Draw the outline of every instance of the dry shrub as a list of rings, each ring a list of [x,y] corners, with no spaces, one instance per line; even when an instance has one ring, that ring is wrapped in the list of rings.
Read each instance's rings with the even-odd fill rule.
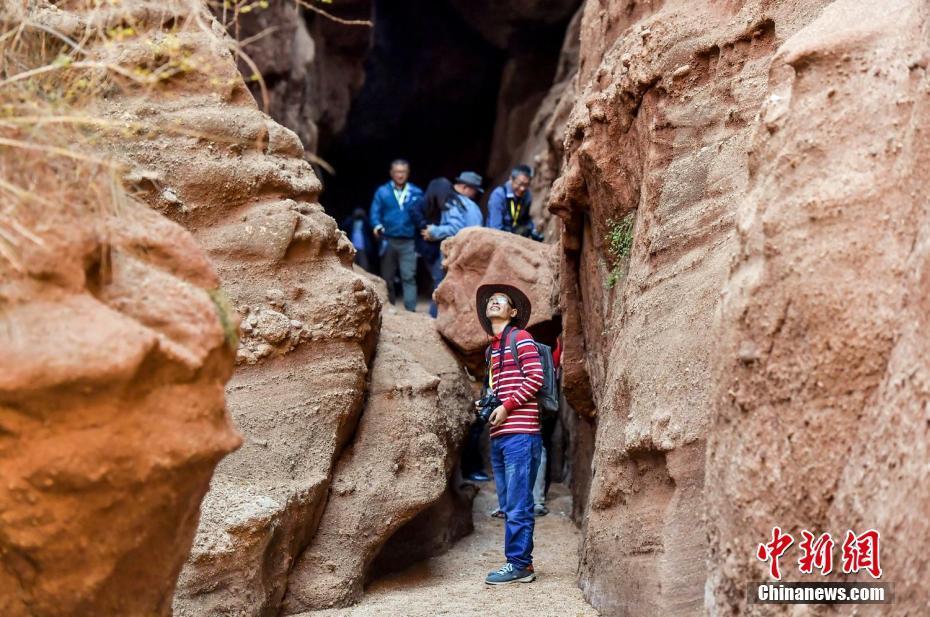
[[[78,216],[91,221],[125,214],[127,195],[123,186],[121,165],[108,154],[107,144],[146,128],[130,122],[109,119],[97,108],[100,101],[118,92],[138,97],[167,96],[176,80],[199,80],[207,88],[228,92],[242,84],[240,75],[228,71],[228,62],[214,50],[193,44],[194,37],[206,35],[254,67],[238,44],[213,32],[211,18],[199,1],[81,0],[51,3],[32,0],[4,2],[0,15],[0,281],[29,271],[35,252],[47,252],[56,227]],[[224,9],[233,25],[240,13],[262,8],[258,2],[226,2]],[[182,127],[158,127],[216,141],[223,138],[185,131]]]

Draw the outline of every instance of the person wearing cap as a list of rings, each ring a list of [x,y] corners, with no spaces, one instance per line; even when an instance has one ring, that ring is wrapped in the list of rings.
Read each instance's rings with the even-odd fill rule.
[[[532,337],[525,329],[531,315],[531,305],[527,296],[516,287],[505,284],[487,284],[479,287],[476,293],[477,316],[483,329],[491,338],[488,372],[488,385],[502,402],[489,417],[492,465],[500,505],[505,517],[505,554],[507,561],[500,569],[489,573],[484,582],[491,585],[535,581],[532,556],[535,523],[533,489],[541,458],[542,443],[536,394],[544,380],[539,354]],[[517,357],[513,356],[510,340],[515,342]]]
[[[424,195],[421,189],[409,181],[410,165],[406,160],[396,159],[390,164],[390,180],[375,191],[370,210],[370,220],[374,234],[378,239],[385,238],[387,246],[382,257],[381,276],[387,283],[390,304],[395,302],[394,279],[399,268],[403,289],[403,299],[406,310],[415,311],[417,303],[415,229],[410,214],[410,206]]]
[[[452,184],[446,178],[437,178],[428,185],[426,195],[413,209],[414,224],[420,231],[422,239],[420,249],[433,280],[433,292],[444,278],[445,271],[442,267],[442,257],[439,246],[444,239],[454,236],[463,228],[482,225],[483,217],[481,210],[471,197],[480,191],[481,177],[473,172],[462,172]],[[435,301],[431,301],[429,312],[432,317],[438,317],[438,308]]]
[[[455,178],[453,186],[461,201],[465,208],[464,227],[477,226],[482,226],[484,222],[484,216],[480,207],[475,200],[478,196],[484,192],[481,186],[484,179],[474,171],[464,171]]]
[[[530,214],[532,195],[529,189],[530,180],[532,176],[532,169],[526,165],[517,165],[511,172],[511,179],[504,184],[495,188],[490,194],[488,202],[488,227],[518,234],[527,237],[536,237],[536,229]]]

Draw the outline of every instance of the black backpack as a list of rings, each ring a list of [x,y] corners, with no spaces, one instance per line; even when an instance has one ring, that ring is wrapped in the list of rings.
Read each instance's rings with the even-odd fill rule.
[[[553,359],[551,347],[537,341],[533,340],[539,354],[543,375],[543,383],[537,392],[536,396],[541,419],[550,419],[556,415],[560,408],[560,390]],[[512,355],[516,362],[522,376],[526,377],[522,368],[517,350],[517,343],[514,335],[517,329],[513,328],[504,332]],[[489,345],[486,351],[486,362],[490,364],[491,348]]]

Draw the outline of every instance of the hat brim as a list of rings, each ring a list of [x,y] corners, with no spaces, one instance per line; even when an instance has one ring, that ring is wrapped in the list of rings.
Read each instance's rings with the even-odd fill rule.
[[[517,315],[510,322],[515,328],[524,329],[529,322],[531,313],[531,302],[525,293],[513,285],[492,283],[479,286],[476,292],[476,310],[479,321],[486,333],[493,336],[493,332],[490,319],[486,315],[487,302],[494,293],[504,293],[511,299],[513,306],[517,311]]]

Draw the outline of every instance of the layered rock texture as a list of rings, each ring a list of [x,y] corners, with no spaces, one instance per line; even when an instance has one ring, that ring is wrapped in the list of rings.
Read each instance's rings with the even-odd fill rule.
[[[319,602],[344,604],[358,599],[368,564],[395,529],[440,499],[448,485],[456,450],[470,416],[470,397],[463,373],[424,315],[414,334],[394,315],[380,345],[374,375],[368,375],[381,323],[379,292],[367,277],[352,270],[353,248],[316,201],[320,188],[296,135],[261,113],[237,71],[227,30],[199,3],[134,3],[113,7],[90,4],[67,11],[42,6],[33,13],[37,21],[77,40],[91,39],[85,49],[93,59],[123,68],[125,73],[141,75],[151,83],[120,82],[93,111],[121,130],[107,133],[98,145],[128,163],[125,180],[148,205],[185,225],[208,253],[242,322],[236,372],[227,389],[228,408],[246,439],[242,449],[219,467],[207,495],[190,558],[181,574],[173,605],[175,615],[277,615],[293,568],[295,581],[288,606],[313,603],[296,593],[332,594]],[[314,552],[294,563],[307,546],[319,547],[344,569],[326,573],[330,585],[316,578]],[[346,512],[357,516],[358,542],[349,545],[342,530]],[[121,33],[95,43],[100,28]],[[409,441],[396,440],[398,427],[409,428]],[[379,461],[380,485],[369,483]],[[204,467],[209,470],[216,459],[205,458]]]
[[[545,329],[554,319],[558,311],[557,254],[555,246],[544,244],[505,232],[483,228],[466,228],[455,236],[444,241],[441,246],[447,276],[433,294],[440,311],[435,328],[465,358],[471,368],[478,373],[483,371],[484,355],[489,339],[478,321],[475,310],[475,290],[481,285],[487,283],[506,283],[516,286],[525,292],[533,305],[529,328]]]
[[[428,315],[385,314],[372,371],[368,400],[351,447],[342,454],[335,470],[330,496],[318,532],[291,572],[283,614],[356,603],[361,597],[367,570],[383,544],[405,523],[443,497],[462,438],[472,418],[470,386],[459,364],[442,343]],[[436,530],[442,539],[444,530]]]
[[[250,81],[251,90],[260,102],[267,95],[268,108],[264,110],[299,137],[309,158],[318,151],[321,141],[325,143],[344,128],[352,97],[364,82],[364,62],[371,43],[371,25],[372,4],[370,0],[346,0],[328,6],[290,1],[273,2],[264,8],[256,5],[248,12],[238,12],[228,3],[216,3],[213,7],[214,14],[236,39],[245,43],[240,68],[244,75],[252,76],[257,70],[264,80],[264,92],[258,81]]]
[[[710,552],[711,611],[724,616],[746,614],[745,582],[767,578],[767,565],[744,557],[755,544],[770,541],[773,523],[801,539],[801,529],[836,538],[838,558],[847,529],[859,534],[873,528],[881,532],[881,581],[895,582],[895,614],[922,614],[930,598],[922,579],[930,564],[919,540],[929,534],[930,478],[927,467],[928,403],[930,399],[930,358],[927,332],[930,253],[927,168],[930,151],[924,132],[930,116],[928,66],[930,59],[930,9],[924,1],[901,0],[875,5],[836,1],[781,46],[771,62],[768,88],[750,153],[748,194],[737,210],[738,256],[724,288],[714,420],[710,431],[708,469]],[[836,611],[841,614],[890,614],[886,607]],[[796,565],[787,564],[789,578],[797,578]]]
[[[64,77],[5,83],[0,93],[5,119],[2,128],[0,222],[0,451],[0,614],[11,617],[103,615],[169,615],[175,582],[190,549],[202,500],[217,462],[241,443],[225,409],[223,388],[233,369],[238,321],[219,288],[218,275],[190,233],[123,192],[111,161],[99,159],[80,124],[66,121],[80,113],[69,105],[66,91],[83,75],[66,73]],[[27,22],[36,15],[16,14],[17,7],[6,7],[0,18],[5,33],[21,27],[15,42],[6,36],[1,48],[5,70],[42,72],[55,57],[56,38]],[[91,75],[82,82],[89,90],[98,84]]]
[[[326,502],[334,461],[354,430],[363,405],[368,368],[378,330],[380,302],[371,284],[351,270],[352,248],[316,202],[319,186],[296,136],[260,112],[237,71],[226,32],[199,3],[132,3],[64,11],[51,8],[37,10],[36,18],[78,41],[98,28],[131,27],[119,41],[86,46],[92,57],[155,77],[145,88],[130,81],[109,95],[97,112],[126,131],[107,136],[106,147],[131,166],[126,179],[149,205],[184,224],[207,251],[234,305],[243,318],[237,371],[227,390],[229,409],[246,438],[242,450],[221,465],[204,502],[201,523],[188,564],[182,573],[173,609],[178,616],[224,613],[276,614],[293,560],[312,538]]]
[[[575,105],[565,128],[563,168],[549,206],[563,220],[561,281],[566,395],[580,414],[598,418],[579,581],[589,600],[606,615],[766,614],[762,608],[745,606],[745,582],[763,579],[765,565],[755,559],[756,546],[770,538],[772,526],[816,528],[841,536],[849,528],[918,537],[926,533],[926,472],[909,464],[902,435],[922,432],[924,391],[918,298],[925,294],[920,253],[926,186],[918,171],[927,152],[918,136],[926,99],[927,9],[923,3],[901,1],[875,10],[853,2],[650,3],[590,0],[583,10]],[[927,602],[911,575],[925,567],[923,556],[903,544],[881,547],[905,584],[905,607],[913,611]]]

